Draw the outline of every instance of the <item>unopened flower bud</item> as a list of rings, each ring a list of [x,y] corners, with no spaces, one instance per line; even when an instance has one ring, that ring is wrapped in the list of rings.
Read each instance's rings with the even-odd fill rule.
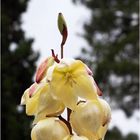
[[[70,136],[66,136],[63,140],[89,140],[89,139],[83,136],[72,135],[74,136],[68,135]]]
[[[103,117],[102,124],[103,126],[107,124],[107,122],[108,124],[111,118],[111,109],[108,103],[103,99],[100,98],[98,99],[102,107],[103,113]]]
[[[54,64],[55,60],[54,62],[54,57],[50,57],[48,58],[42,63],[41,64],[37,70],[36,75],[36,82],[39,83],[45,76],[47,72],[47,69]]]
[[[102,116],[103,118],[102,112],[102,108],[99,102],[97,101],[99,100],[91,100],[93,101],[84,102],[86,103],[81,102],[75,109],[71,114],[70,119],[72,126],[74,130],[78,135],[82,135],[88,137],[89,139],[93,138],[94,136],[93,134],[96,134],[101,125],[102,121]],[[91,136],[93,135],[93,137]]]
[[[34,126],[32,130],[31,135],[32,140],[63,140],[63,138],[70,134],[68,129],[66,125],[61,121],[54,117],[50,118],[47,118],[43,120],[41,120]]]

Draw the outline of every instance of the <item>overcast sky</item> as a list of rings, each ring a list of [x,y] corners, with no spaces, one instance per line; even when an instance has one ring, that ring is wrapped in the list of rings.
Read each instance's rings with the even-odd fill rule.
[[[70,0],[65,0],[62,2],[54,0],[31,0],[28,6],[28,10],[27,11],[23,16],[23,23],[22,27],[26,32],[26,36],[29,37],[33,37],[35,40],[33,46],[34,50],[39,50],[41,55],[39,62],[47,57],[51,54],[50,49],[54,49],[56,52],[60,54],[60,50],[61,36],[58,30],[57,23],[57,17],[59,12],[62,12],[66,20],[68,28],[68,38],[65,45],[64,54],[65,57],[73,57],[78,56],[79,53],[80,55],[80,50],[81,46],[85,46],[87,42],[83,39],[77,36],[77,33],[82,33],[82,28],[83,22],[89,19],[90,17],[90,13],[85,7],[79,6],[78,7],[72,4]]]
[[[90,18],[90,11],[88,11],[85,7],[73,5],[70,0],[59,0],[61,1],[53,0],[30,0],[27,11],[23,16],[22,19],[23,23],[22,28],[23,28],[25,32],[27,37],[31,37],[35,39],[34,43],[33,44],[33,49],[39,51],[40,53],[40,57],[38,61],[38,63],[39,63],[47,57],[51,55],[51,53],[50,49],[54,49],[56,53],[60,54],[60,50],[61,36],[58,30],[57,25],[57,17],[59,12],[62,12],[67,22],[68,30],[69,33],[67,42],[66,43],[64,51],[64,56],[67,57],[75,57],[79,55],[81,47],[86,46],[87,46],[87,44],[85,40],[77,36],[77,33],[83,33],[82,24]],[[113,112],[110,128],[116,125],[122,130],[123,134],[126,134],[131,131],[139,133],[139,128],[138,121],[140,118],[140,113],[136,112],[134,113],[134,117],[127,119],[124,113],[120,110]]]

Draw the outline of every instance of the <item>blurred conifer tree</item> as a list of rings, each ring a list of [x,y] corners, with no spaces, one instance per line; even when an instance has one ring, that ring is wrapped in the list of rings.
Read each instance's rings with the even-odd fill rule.
[[[130,133],[124,136],[122,135],[121,130],[120,130],[116,127],[115,126],[112,130],[108,131],[106,135],[105,140],[139,140],[138,137],[135,133]]]
[[[71,0],[76,4],[82,4],[86,6],[91,11],[91,16],[89,21],[85,21],[84,28],[84,32],[81,36],[85,38],[88,43],[88,47],[86,46],[83,47],[81,56],[79,58],[84,60],[91,68],[94,72],[94,77],[96,81],[99,85],[103,92],[103,97],[110,98],[112,108],[117,109],[122,109],[128,117],[132,116],[135,110],[139,108],[139,1],[137,0]],[[115,128],[110,131],[107,134],[106,140],[138,140],[138,137],[134,134],[128,134],[125,138],[117,128]]]
[[[30,121],[22,110],[23,109],[18,106],[20,104],[20,100],[21,96],[26,88],[32,83],[32,79],[35,69],[35,63],[38,58],[39,54],[34,52],[31,46],[33,42],[33,39],[29,39],[25,37],[24,32],[21,27],[22,22],[21,21],[21,16],[26,10],[28,2],[28,0],[3,0],[1,4],[1,9],[2,7],[1,14],[2,36],[2,49],[1,47],[2,54],[1,58],[2,66],[2,71],[1,69],[2,75],[1,74],[2,80],[2,86],[1,84],[2,92],[2,121],[1,119],[2,125],[2,139],[5,140],[25,140],[30,139]]]
[[[94,72],[94,76],[101,89],[104,91],[103,96],[107,96],[111,98],[112,103],[113,107],[123,109],[128,117],[131,116],[135,109],[138,109],[139,99],[139,56],[139,22],[138,18],[139,18],[138,0],[79,0],[72,0],[77,3],[80,2],[84,5],[91,10],[91,16],[90,20],[84,24],[84,28],[85,32],[83,36],[87,41],[90,47],[84,47],[82,50],[82,55],[80,56],[91,68]]]

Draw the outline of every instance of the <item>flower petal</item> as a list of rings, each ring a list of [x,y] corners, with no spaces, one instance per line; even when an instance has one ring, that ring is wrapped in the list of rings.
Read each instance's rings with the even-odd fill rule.
[[[109,122],[111,118],[111,109],[109,105],[104,99],[98,98],[99,101],[102,107],[103,111],[103,117],[102,124],[103,126],[109,123]]]
[[[60,101],[53,98],[50,93],[48,88],[49,88],[48,84],[45,84],[44,87],[43,86],[41,90],[40,93],[41,91],[40,97],[38,102],[38,106],[36,116],[35,114],[34,124],[38,122],[40,120],[46,118],[46,116],[54,116],[59,115],[63,112],[65,107],[64,106]]]
[[[98,137],[98,139],[100,139],[104,140],[104,138],[108,128],[108,124],[104,125],[106,126],[101,126],[98,131],[97,133]]]
[[[59,73],[55,73],[54,77],[56,77],[52,80],[51,85],[52,92],[51,92],[54,98],[61,100],[64,104],[65,106],[71,109],[74,109],[77,103],[78,98],[77,96],[72,93],[74,93],[74,89],[62,78],[61,79],[61,74]]]
[[[30,88],[26,90],[22,97],[21,102],[22,104],[26,105],[26,111],[27,115],[35,115],[35,118],[34,123],[36,123],[41,119],[45,118],[46,116],[57,115],[61,114],[63,111],[65,107],[64,107],[63,103],[55,99],[51,96],[49,87],[48,83],[44,83],[40,82],[42,83],[36,84],[36,87],[30,90]],[[33,94],[30,94],[31,93]],[[30,96],[31,95],[33,96]]]
[[[29,93],[26,97],[26,101],[27,99],[26,106],[26,114],[29,115],[34,115],[36,112],[38,104],[39,98],[40,93],[36,93],[32,98],[29,97]]]
[[[53,95],[54,95],[54,97],[59,99],[62,100],[65,105],[71,109],[74,109],[75,106],[77,101],[78,96],[79,96],[85,99],[97,99],[97,89],[91,76],[88,75],[85,65],[82,61],[78,60],[73,60],[72,63],[68,63],[68,64],[61,61],[61,63],[56,65],[56,66],[51,68],[49,71],[51,71],[52,75],[50,79],[51,79],[50,83]]]
[[[94,85],[90,76],[85,74],[81,75],[79,75],[79,76],[75,78],[76,84],[75,83],[73,88],[75,89],[75,94],[79,95],[81,98],[88,99],[90,100],[97,99],[97,89],[95,85]]]
[[[83,136],[79,136],[75,135],[71,136],[72,135],[70,135],[66,136],[63,140],[89,140],[89,139]]]
[[[20,106],[21,105],[26,105],[27,97],[25,97],[29,95],[27,95],[29,91],[29,89],[26,89],[21,98]]]
[[[53,117],[51,118],[47,118],[38,122],[33,128],[31,134],[31,136],[32,140],[45,140],[43,139],[52,140],[61,140],[66,136],[70,134],[68,129],[66,125],[61,121]]]
[[[99,102],[97,101],[99,100],[91,100],[93,101],[89,101],[85,103],[83,103],[83,102],[79,104],[78,105],[75,109],[71,114],[70,119],[72,126],[74,130],[77,134],[85,136],[89,138],[90,139],[95,137],[94,135],[96,134],[101,125],[103,116],[102,115],[102,108]]]

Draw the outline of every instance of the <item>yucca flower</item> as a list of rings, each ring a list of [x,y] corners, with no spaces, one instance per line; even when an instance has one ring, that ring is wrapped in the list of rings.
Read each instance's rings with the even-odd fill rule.
[[[105,135],[107,131],[109,123],[107,123],[107,124],[103,126],[101,125],[97,132],[96,137],[95,135],[95,140],[104,140]]]
[[[101,125],[103,116],[102,112],[102,108],[100,104],[97,100],[93,100],[91,101],[83,102],[79,103],[73,112],[72,112],[70,117],[70,121],[72,125],[73,130],[79,135],[82,135],[87,137],[91,140],[92,137],[92,139],[95,137],[93,137],[97,132]]]
[[[109,121],[111,117],[111,110],[107,102],[102,99],[98,98],[99,99],[85,102],[80,102],[75,109],[71,114],[70,119],[73,129],[78,135],[82,135],[85,136],[91,140],[98,140],[102,138],[103,139],[106,133],[108,126]]]
[[[74,135],[68,135],[70,136],[66,136],[63,140],[89,140],[87,137]]]
[[[49,88],[48,83],[40,83],[39,84],[35,83],[29,88],[25,91],[22,97],[21,102],[22,105],[26,105],[26,111],[27,115],[34,115],[35,117],[34,123],[38,122],[39,120],[43,119],[47,116],[54,116],[58,115],[62,113],[64,109],[64,105],[59,101],[55,99],[53,99],[50,93],[50,92]]]
[[[106,134],[111,117],[111,110],[109,104],[103,99],[99,98],[99,96],[102,96],[102,92],[96,83],[93,77],[93,73],[86,64],[79,60],[72,59],[68,59],[64,58],[64,45],[66,41],[68,35],[68,31],[67,27],[66,22],[62,13],[59,13],[58,18],[58,28],[62,36],[62,41],[60,45],[61,50],[61,54],[58,58],[58,54],[55,54],[53,49],[51,49],[52,53],[52,56],[48,57],[37,69],[35,77],[35,83],[30,86],[24,93],[21,99],[21,104],[25,105],[26,113],[27,115],[34,116],[33,127],[31,133],[31,139],[34,140],[104,140],[105,134]],[[67,119],[63,118],[62,114],[65,108],[67,109]]]
[[[100,103],[102,107],[103,113],[102,127],[103,126],[104,126],[110,122],[111,118],[111,110],[110,106],[104,99],[98,98],[98,100]]]
[[[99,139],[105,140],[104,139],[105,135],[107,131],[109,123],[111,119],[111,109],[108,103],[103,99],[100,98],[98,99],[102,107],[103,111],[103,118],[102,123],[98,131],[97,132],[96,138]]]
[[[62,59],[60,62],[60,63],[54,65],[48,69],[47,74],[47,79],[50,83],[50,87],[52,91],[53,92],[51,92],[56,99],[62,100],[62,101],[65,105],[67,107],[71,109],[74,109],[77,103],[79,97],[92,100],[93,99],[97,99],[97,87],[95,86],[93,78],[88,74],[87,67],[83,62],[79,60],[70,59]]]
[[[31,136],[32,140],[63,140],[63,138],[70,134],[68,129],[66,125],[61,121],[54,117],[50,117],[52,118],[47,118],[43,120],[40,120],[33,128],[31,132]]]

